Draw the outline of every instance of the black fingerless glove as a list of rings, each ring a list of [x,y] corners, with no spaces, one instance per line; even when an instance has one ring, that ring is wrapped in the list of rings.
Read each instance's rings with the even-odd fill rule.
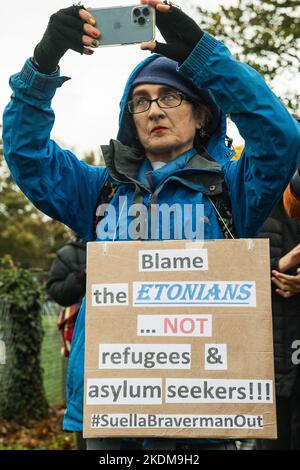
[[[82,38],[84,21],[79,16],[79,9],[85,8],[82,6],[73,6],[60,10],[51,16],[46,30],[41,41],[37,45],[34,50],[34,62],[40,72],[48,74],[56,70],[57,67],[60,60],[69,48],[82,54],[83,50]]]
[[[193,19],[192,19],[177,7],[171,6],[169,12],[162,12],[156,11],[156,24],[167,44],[157,42],[155,48],[152,52],[161,54],[182,64],[202,37],[204,33]]]

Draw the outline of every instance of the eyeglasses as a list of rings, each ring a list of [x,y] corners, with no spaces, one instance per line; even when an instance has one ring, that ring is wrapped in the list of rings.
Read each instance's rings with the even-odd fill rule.
[[[132,100],[127,102],[126,104],[128,111],[132,114],[136,114],[145,112],[149,110],[153,102],[156,102],[159,107],[164,109],[168,108],[172,108],[180,106],[183,100],[189,101],[189,98],[185,95],[179,92],[171,92],[159,97],[155,99],[150,99],[143,97],[137,97]]]

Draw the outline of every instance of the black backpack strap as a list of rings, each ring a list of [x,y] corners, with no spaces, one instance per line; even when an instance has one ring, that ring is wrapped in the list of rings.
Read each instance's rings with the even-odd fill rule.
[[[100,190],[95,207],[93,224],[94,240],[98,239],[97,238],[97,226],[99,222],[103,219],[103,215],[98,215],[97,213],[97,209],[99,205],[109,203],[113,197],[119,184],[119,183],[114,182],[109,176]]]
[[[237,238],[233,217],[232,211],[231,200],[229,196],[229,191],[227,186],[224,179],[222,185],[222,193],[212,196],[208,196],[215,210],[216,214],[217,220],[225,238],[228,239],[233,238],[231,239]]]

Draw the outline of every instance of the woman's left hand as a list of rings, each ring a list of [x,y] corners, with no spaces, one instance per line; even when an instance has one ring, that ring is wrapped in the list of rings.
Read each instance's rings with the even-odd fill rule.
[[[166,42],[165,44],[155,41],[141,43],[141,49],[157,53],[181,63],[183,63],[199,41],[204,33],[193,19],[192,19],[181,10],[175,6],[165,3],[160,0],[141,0],[141,4],[147,4],[154,7],[156,10],[156,24]]]

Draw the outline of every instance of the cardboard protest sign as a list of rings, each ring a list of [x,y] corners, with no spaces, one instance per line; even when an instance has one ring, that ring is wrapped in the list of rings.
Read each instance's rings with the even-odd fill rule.
[[[88,244],[88,254],[84,408],[84,437],[127,437],[226,438],[276,438],[276,425],[269,254],[268,240],[250,240],[219,240],[200,243],[183,240],[156,242],[93,242]]]

